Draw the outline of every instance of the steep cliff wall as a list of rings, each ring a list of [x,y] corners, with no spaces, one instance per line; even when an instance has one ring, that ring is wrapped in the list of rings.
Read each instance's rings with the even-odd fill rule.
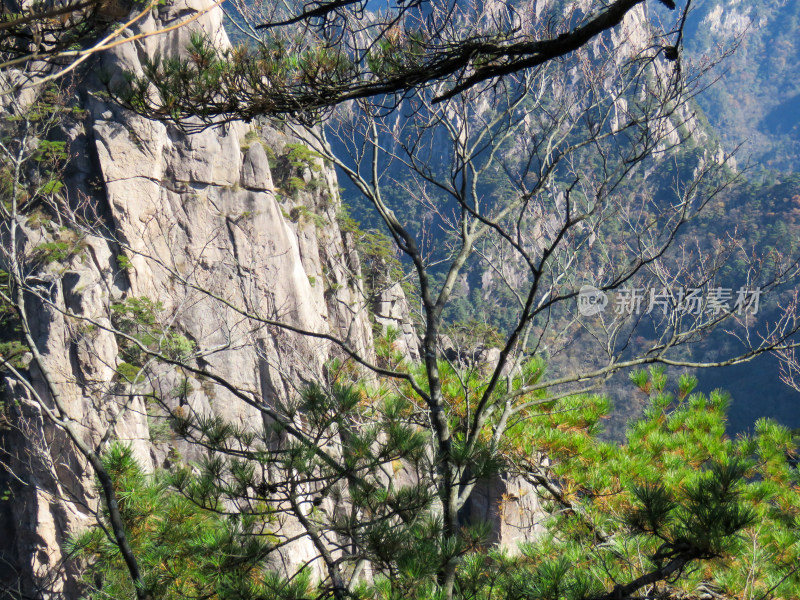
[[[52,390],[59,390],[64,422],[72,424],[85,444],[99,452],[115,439],[131,444],[140,463],[149,470],[200,457],[201,449],[184,441],[170,427],[170,414],[216,415],[235,425],[256,430],[269,421],[258,407],[284,404],[307,382],[324,381],[329,360],[346,356],[333,337],[369,361],[375,361],[371,310],[377,327],[396,329],[395,349],[412,360],[420,359],[417,335],[408,319],[409,307],[400,284],[388,284],[377,298],[366,298],[353,235],[338,226],[341,205],[335,172],[301,140],[265,123],[231,122],[193,134],[132,114],[109,101],[95,75],[101,71],[119,79],[125,71],[141,72],[145,57],[181,55],[194,32],[202,31],[219,46],[228,45],[218,8],[204,13],[187,27],[126,43],[99,57],[78,78],[67,103],[72,113],[49,136],[64,142],[69,158],[64,171],[62,197],[46,210],[20,219],[20,258],[41,256],[43,247],[60,248],[46,260],[30,260],[26,311],[40,359],[26,358],[26,384],[7,378],[1,446],[0,489],[9,491],[0,506],[0,578],[24,597],[78,598],[77,573],[63,547],[68,537],[96,522],[99,503],[93,471],[62,429],[43,413],[41,404],[54,404]],[[494,541],[511,544],[539,534],[542,512],[533,486],[505,474],[483,483],[463,512],[494,524]],[[129,35],[158,31],[211,6],[208,0],[180,0],[152,11]],[[298,539],[282,548],[276,561],[293,566],[313,561],[319,555],[296,522],[277,516],[274,534]],[[152,362],[138,344],[160,353],[164,361]],[[186,362],[209,377],[180,367]]]
[[[55,134],[66,142],[71,159],[65,171],[65,210],[75,253],[37,268],[38,292],[29,294],[28,310],[35,340],[70,417],[92,448],[114,438],[132,443],[142,464],[151,469],[168,462],[174,445],[161,418],[140,394],[158,394],[164,401],[204,414],[218,414],[236,423],[259,425],[262,413],[225,388],[173,369],[143,370],[129,384],[122,376],[121,339],[106,329],[131,305],[151,307],[157,321],[172,332],[160,345],[166,351],[173,342],[193,350],[199,367],[224,377],[233,388],[269,404],[281,403],[303,382],[322,379],[325,361],[340,354],[330,342],[269,325],[277,320],[301,331],[335,335],[369,358],[373,344],[354,244],[337,226],[339,199],[335,174],[317,158],[301,152],[304,143],[270,127],[232,123],[192,135],[131,114],[105,100],[92,72],[140,71],[142,57],[159,52],[166,55],[182,52],[192,31],[203,30],[221,46],[227,43],[218,8],[174,32],[123,45],[99,59],[79,82],[74,102],[83,112]],[[10,473],[3,481],[11,492],[2,505],[2,573],[4,581],[21,581],[24,593],[39,594],[35,586],[72,595],[71,569],[62,569],[64,538],[88,524],[97,505],[91,471],[60,430],[47,420],[24,387],[9,381],[8,427],[2,436]],[[154,31],[211,4],[187,0],[154,10],[139,27],[141,32]],[[32,253],[38,245],[67,235],[56,223],[27,223],[24,253]],[[43,397],[49,397],[41,372],[31,366],[30,382]],[[286,550],[294,563],[310,557],[301,542]],[[283,160],[291,151],[303,153],[304,164]],[[191,457],[192,449],[178,444],[178,450]]]

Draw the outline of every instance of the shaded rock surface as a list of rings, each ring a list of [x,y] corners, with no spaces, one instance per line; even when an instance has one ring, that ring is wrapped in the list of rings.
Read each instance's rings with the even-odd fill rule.
[[[390,327],[398,333],[393,344],[394,349],[414,362],[418,362],[421,358],[420,347],[420,341],[415,331],[410,318],[411,309],[402,287],[399,283],[394,283],[381,291],[373,304],[374,314],[376,323],[383,329],[383,333],[387,333]]]
[[[286,143],[303,143],[277,130],[232,123],[191,135],[125,111],[103,100],[90,85],[80,88],[78,104],[88,112],[84,120],[61,131],[73,158],[65,173],[65,188],[71,208],[95,224],[79,234],[82,251],[43,275],[41,294],[45,301],[31,297],[28,310],[38,348],[62,393],[64,405],[89,444],[97,447],[106,436],[131,443],[140,462],[150,470],[168,462],[169,445],[154,440],[152,419],[141,395],[123,393],[116,379],[120,349],[114,335],[106,330],[113,315],[112,305],[125,299],[146,297],[163,304],[162,317],[189,342],[206,351],[199,366],[224,376],[237,389],[248,391],[270,405],[286,400],[302,382],[322,379],[325,361],[340,354],[332,343],[270,326],[276,320],[303,331],[340,336],[354,349],[370,358],[373,344],[354,244],[337,228],[338,190],[334,173],[321,164],[316,187],[291,194],[276,188],[264,145],[278,153]],[[4,433],[2,443],[17,481],[3,475],[13,494],[0,513],[4,581],[21,580],[31,594],[34,579],[52,593],[77,597],[73,571],[60,568],[64,538],[90,524],[97,501],[91,471],[63,434],[44,418],[24,387],[8,382],[10,396],[17,401],[9,410],[14,427]],[[218,8],[203,15],[190,27],[118,47],[93,68],[141,71],[141,55],[178,55],[187,44],[192,30],[201,29],[227,45]],[[192,380],[188,397],[180,400],[201,414],[217,414],[237,424],[260,426],[262,413],[223,388]],[[149,13],[140,31],[153,31],[211,3],[178,2]],[[296,565],[316,555],[308,542],[299,541],[285,549],[283,560]],[[183,374],[166,371],[146,384],[156,394],[180,383]],[[291,220],[292,207],[302,204],[323,222]],[[30,372],[31,384],[44,398],[48,395],[40,372]],[[255,329],[244,313],[263,319]],[[30,230],[29,248],[41,242]],[[188,458],[198,450],[179,446]],[[286,522],[284,534],[291,535],[292,523]]]

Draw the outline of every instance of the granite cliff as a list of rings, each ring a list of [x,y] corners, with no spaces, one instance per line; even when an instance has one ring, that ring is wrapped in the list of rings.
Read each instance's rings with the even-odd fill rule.
[[[36,213],[19,219],[18,257],[31,258],[26,305],[36,357],[26,354],[20,367],[26,383],[6,378],[2,446],[2,488],[7,491],[0,505],[0,573],[8,591],[31,597],[78,598],[77,568],[63,550],[66,539],[94,522],[99,503],[92,468],[64,431],[41,408],[40,401],[56,412],[52,390],[57,388],[63,416],[89,448],[101,450],[115,439],[131,445],[140,463],[150,470],[198,457],[200,450],[175,436],[167,424],[167,414],[150,401],[156,396],[172,410],[219,416],[234,424],[259,426],[265,417],[250,398],[272,406],[288,400],[304,383],[324,380],[329,359],[347,357],[333,337],[368,360],[375,360],[373,331],[392,327],[399,332],[395,347],[412,361],[420,357],[403,289],[395,284],[373,299],[366,298],[353,234],[338,226],[341,204],[335,171],[299,139],[270,125],[233,122],[192,134],[132,114],[109,101],[97,73],[141,72],[144,57],[185,53],[192,32],[203,31],[222,47],[229,43],[221,24],[221,11],[203,0],[182,0],[156,9],[126,35],[155,31],[201,11],[190,26],[117,46],[80,73],[64,96],[71,113],[46,135],[65,144],[62,201],[53,211]],[[537,530],[538,501],[529,484],[513,479],[500,478],[481,487],[469,512],[496,521],[496,541],[508,543],[527,538]],[[160,338],[152,341],[166,358],[191,354],[198,368],[221,377],[229,386],[165,365],[132,359],[137,345],[123,334],[143,325],[158,326]],[[281,551],[277,562],[295,566],[314,557],[314,547],[302,536]],[[7,115],[23,112],[25,97],[3,105]],[[296,534],[297,524],[289,520],[282,524],[284,535]],[[67,249],[43,259],[43,248]]]
[[[60,391],[68,416],[92,448],[115,438],[132,444],[140,461],[149,469],[164,465],[177,442],[157,435],[159,418],[137,392],[160,390],[167,396],[180,379],[185,393],[173,399],[201,413],[218,414],[236,423],[261,422],[261,413],[224,389],[165,368],[146,373],[123,385],[119,340],[106,327],[133,302],[152,307],[156,318],[174,332],[174,339],[195,348],[203,368],[222,375],[236,387],[272,403],[287,399],[301,382],[322,379],[325,362],[338,352],[324,337],[310,337],[268,325],[271,319],[317,335],[335,335],[364,356],[372,356],[373,335],[360,278],[360,266],[351,235],[341,232],[336,220],[340,205],[335,173],[318,158],[303,153],[303,142],[270,127],[232,123],[191,135],[129,113],[107,101],[92,73],[102,70],[114,74],[140,70],[142,57],[159,52],[165,55],[183,52],[192,31],[202,29],[222,45],[227,44],[219,9],[206,12],[189,27],[121,46],[102,56],[77,80],[69,101],[78,118],[63,123],[50,135],[65,142],[70,157],[64,172],[64,212],[70,223],[25,221],[21,255],[35,254],[37,248],[69,239],[70,253],[37,267],[38,293],[28,295],[28,317],[43,362]],[[2,568],[4,581],[20,581],[24,591],[74,594],[73,569],[62,568],[64,539],[91,521],[98,502],[90,468],[61,430],[48,421],[25,388],[9,379],[3,443],[7,497],[2,504]],[[152,12],[131,34],[154,31],[209,6],[188,1],[171,4]],[[28,374],[31,385],[47,399],[47,384],[33,361]],[[304,559],[308,551],[301,542],[287,552],[293,562]],[[291,152],[301,157],[290,164],[285,159]],[[247,313],[263,319],[256,328]]]

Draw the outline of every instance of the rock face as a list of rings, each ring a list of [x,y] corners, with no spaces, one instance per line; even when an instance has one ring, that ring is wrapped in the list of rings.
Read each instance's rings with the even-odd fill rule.
[[[269,161],[304,143],[269,127],[232,123],[191,135],[135,115],[106,102],[89,87],[81,88],[78,101],[87,116],[60,132],[73,158],[66,168],[65,187],[71,210],[86,219],[86,230],[78,232],[80,251],[42,274],[41,299],[30,298],[29,315],[43,360],[62,392],[64,407],[91,446],[99,446],[105,436],[130,442],[142,464],[151,469],[168,461],[168,446],[156,443],[153,421],[140,395],[120,393],[117,373],[121,360],[117,339],[107,329],[114,314],[113,305],[129,299],[159,301],[158,317],[182,335],[180,341],[205,352],[199,362],[207,371],[222,374],[235,387],[274,404],[285,400],[301,382],[322,379],[325,361],[342,353],[327,340],[293,333],[270,324],[278,321],[301,331],[335,335],[364,356],[371,357],[373,342],[354,245],[339,229],[336,219],[339,208],[338,188],[334,172],[314,158],[300,176],[306,184],[285,190]],[[11,472],[2,483],[12,492],[10,501],[2,502],[0,559],[3,581],[21,581],[25,591],[35,594],[34,586],[75,598],[73,573],[60,567],[65,536],[87,526],[97,504],[91,471],[61,432],[44,419],[27,390],[8,381],[10,396],[17,401],[8,409],[14,426],[2,433]],[[242,425],[262,423],[261,412],[222,388],[189,378],[188,392],[180,401],[202,414],[217,414]],[[116,73],[141,70],[140,56],[158,51],[165,55],[180,53],[188,42],[191,28],[178,28],[174,35],[156,36],[118,47],[96,66]],[[150,32],[206,7],[187,0],[150,12],[140,29]],[[227,45],[218,8],[204,14],[192,24]],[[181,383],[180,373],[165,371],[145,383],[157,392]],[[300,541],[286,549],[286,560],[296,564],[311,558],[311,548]],[[33,388],[48,398],[41,372],[30,373]],[[27,242],[30,249],[42,240],[32,228]]]
[[[76,118],[61,127],[56,136],[65,142],[71,158],[64,174],[65,207],[74,227],[23,225],[22,252],[31,253],[41,244],[69,238],[70,255],[40,269],[26,308],[34,340],[66,414],[88,446],[100,449],[111,440],[127,441],[146,470],[169,465],[175,450],[191,460],[200,450],[173,438],[164,440],[163,418],[143,399],[148,393],[160,397],[174,410],[181,407],[203,415],[216,415],[244,427],[261,427],[265,418],[250,397],[273,407],[287,400],[306,382],[323,380],[328,359],[346,356],[332,337],[374,363],[374,339],[353,236],[339,229],[340,200],[335,173],[299,139],[264,124],[229,123],[189,135],[176,128],[144,119],[106,101],[88,73],[75,98]],[[99,504],[92,471],[65,434],[43,415],[35,394],[46,404],[52,399],[44,373],[31,366],[28,387],[8,379],[0,452],[7,469],[0,469],[0,488],[9,494],[0,507],[0,580],[14,583],[24,597],[78,598],[76,575],[62,547],[69,536],[92,524]],[[126,342],[109,331],[129,309],[150,311],[156,321],[174,333],[158,342],[164,355],[194,350],[198,367],[226,379],[229,389],[176,368],[160,367],[125,378]],[[193,30],[202,30],[221,46],[227,44],[218,7],[171,34],[148,37],[115,48],[92,67],[114,73],[141,72],[141,56],[181,54]],[[513,480],[486,483],[468,510],[495,523],[497,541],[513,543],[537,531],[514,511],[538,507],[532,493]],[[401,286],[388,286],[373,305],[376,325],[397,330],[396,349],[411,360],[419,360],[419,344]],[[140,32],[154,31],[211,6],[208,0],[182,0],[150,12],[140,25]],[[308,540],[301,539],[283,548],[279,562],[298,566],[318,556]],[[288,519],[277,532],[290,537],[300,529]]]
[[[489,539],[491,543],[501,544],[511,553],[518,552],[518,543],[532,542],[545,533],[544,521],[547,514],[542,508],[540,495],[534,486],[516,476],[499,475],[477,486],[466,508],[468,519],[491,523],[491,535]]]
[[[373,304],[376,323],[383,328],[383,333],[387,333],[390,327],[398,333],[393,344],[393,348],[416,363],[421,359],[419,339],[410,321],[409,317],[411,310],[400,283],[395,283],[381,291]]]

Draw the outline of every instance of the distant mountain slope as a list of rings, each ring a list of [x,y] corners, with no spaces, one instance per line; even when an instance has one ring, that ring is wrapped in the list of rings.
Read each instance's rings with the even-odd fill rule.
[[[740,45],[734,54],[725,61],[721,79],[698,99],[728,149],[744,143],[740,157],[750,158],[768,168],[795,172],[800,170],[800,15],[800,2],[793,0],[766,0],[759,2],[747,2],[740,0],[700,0],[692,3],[692,12],[687,22],[685,43],[691,57],[697,58],[703,54],[731,47],[739,40]]]

